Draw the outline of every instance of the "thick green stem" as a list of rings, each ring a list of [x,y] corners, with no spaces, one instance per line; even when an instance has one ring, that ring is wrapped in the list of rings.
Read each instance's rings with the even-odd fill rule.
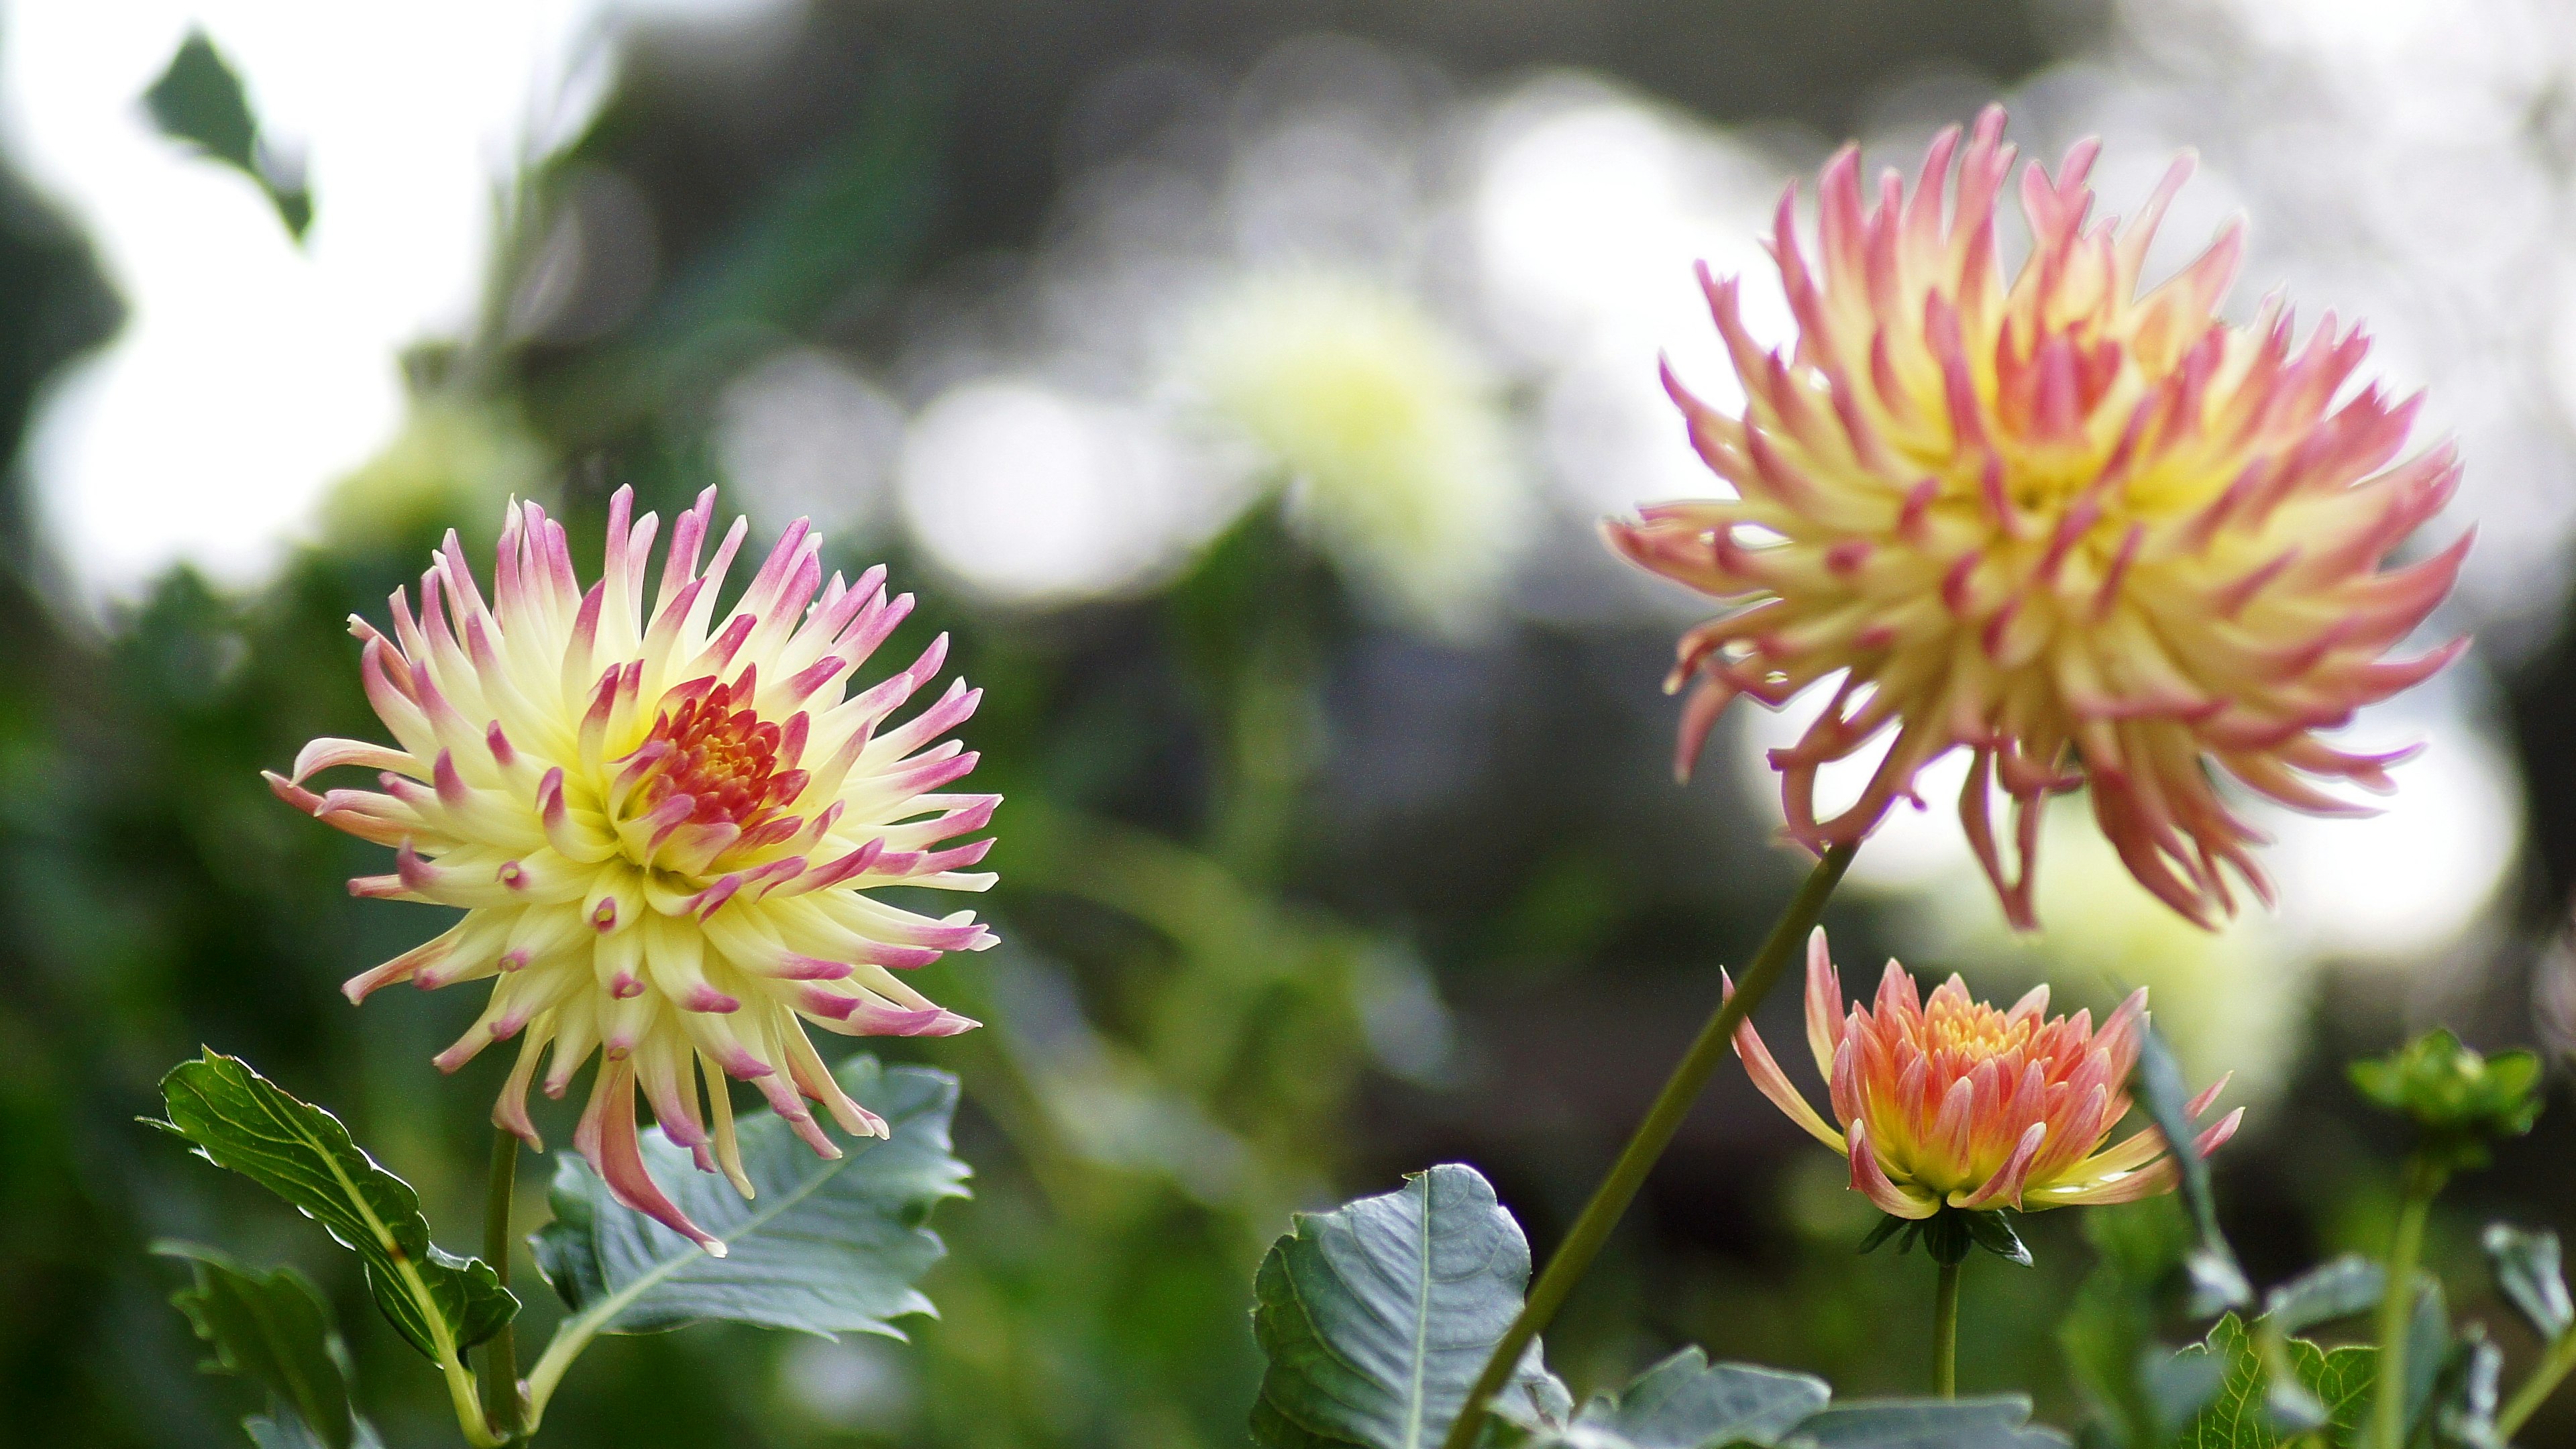
[[[2543,1359],[2499,1414],[2495,1424],[2495,1438],[2498,1443],[2509,1443],[2572,1370],[2576,1370],[2576,1328],[2570,1328],[2551,1343]]]
[[[1469,1449],[1482,1423],[1489,1399],[1507,1383],[1529,1346],[1580,1280],[1727,1052],[1736,1028],[1770,991],[1818,919],[1858,847],[1838,844],[1826,852],[1783,912],[1732,995],[1712,1015],[1672,1073],[1645,1116],[1539,1276],[1522,1309],[1494,1349],[1444,1441],[1443,1449]]]
[[[1933,1343],[1934,1362],[1933,1383],[1935,1396],[1944,1399],[1956,1398],[1956,1364],[1961,1275],[1964,1264],[1963,1260],[1940,1262],[1936,1292]]]
[[[2386,1264],[2385,1289],[2377,1317],[2379,1352],[2371,1440],[2376,1449],[2405,1449],[2406,1345],[2415,1297],[2414,1284],[2421,1257],[2422,1242],[2431,1204],[2447,1175],[2419,1156],[2408,1161],[2403,1180],[2403,1198]]]
[[[511,1223],[519,1139],[507,1129],[496,1128],[490,1160],[485,1220],[484,1254],[505,1289],[509,1285],[512,1241]],[[515,1348],[514,1325],[506,1323],[485,1343],[480,1381],[482,1405],[492,1433],[503,1444],[519,1438],[523,1417]]]

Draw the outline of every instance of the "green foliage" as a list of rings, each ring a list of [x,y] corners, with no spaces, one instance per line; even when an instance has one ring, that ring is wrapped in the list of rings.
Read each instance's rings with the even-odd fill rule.
[[[161,1082],[169,1117],[164,1127],[196,1144],[197,1155],[257,1182],[324,1226],[334,1239],[361,1256],[375,1301],[407,1342],[435,1362],[452,1362],[461,1351],[483,1341],[515,1315],[519,1302],[499,1282],[491,1266],[477,1259],[455,1257],[434,1245],[415,1191],[357,1147],[335,1116],[278,1088],[239,1059],[207,1050],[201,1059],[176,1066]]]
[[[2509,1051],[2487,1056],[2466,1047],[2447,1029],[2435,1029],[2387,1056],[2353,1063],[2347,1071],[2355,1087],[2375,1106],[2413,1120],[2424,1138],[2419,1150],[2431,1168],[2448,1171],[2479,1167],[2489,1162],[2488,1141],[2529,1133],[2542,1106],[2542,1063],[2528,1051]]]
[[[871,1056],[857,1055],[834,1073],[852,1096],[885,1119],[893,1135],[884,1141],[833,1133],[845,1156],[821,1160],[771,1112],[747,1114],[737,1129],[745,1171],[758,1195],[746,1202],[723,1177],[694,1170],[688,1153],[654,1131],[642,1139],[646,1163],[683,1211],[727,1243],[727,1257],[711,1257],[690,1240],[611,1200],[606,1187],[577,1154],[560,1151],[550,1199],[555,1218],[530,1239],[539,1267],[573,1312],[559,1334],[649,1333],[709,1320],[726,1320],[826,1335],[855,1331],[902,1337],[890,1319],[936,1311],[914,1284],[947,1250],[925,1222],[940,1200],[966,1196],[967,1167],[950,1152],[950,1125],[959,1092],[953,1076],[917,1067],[884,1068]]]
[[[1441,1441],[1491,1350],[1519,1310],[1531,1267],[1527,1242],[1482,1176],[1463,1165],[1442,1165],[1409,1177],[1404,1188],[1320,1214],[1300,1215],[1264,1258],[1255,1281],[1254,1332],[1269,1361],[1251,1420],[1254,1439],[1266,1449],[1317,1449],[1338,1445],[1415,1449]],[[1501,1397],[1560,1414],[1571,1405],[1563,1389],[1544,1369],[1534,1343],[1520,1373]]]
[[[2098,1259],[2059,1323],[2058,1336],[2075,1383],[2091,1403],[2100,1432],[2121,1445],[2153,1442],[2180,1426],[2208,1396],[2192,1373],[2171,1374],[2172,1359],[2154,1339],[2161,1289],[2174,1277],[2194,1242],[2194,1228],[2181,1206],[2169,1196],[2083,1213],[2083,1230]]]
[[[2576,1313],[2562,1271],[2559,1239],[2554,1232],[2529,1232],[2500,1222],[2488,1226],[2482,1239],[2499,1289],[2544,1341],[2557,1339],[2576,1321]]]
[[[262,189],[291,235],[301,241],[312,220],[312,199],[299,171],[265,143],[240,77],[201,29],[192,29],[161,75],[143,95],[144,105],[160,131],[239,171]]]
[[[1276,1242],[1256,1278],[1255,1333],[1270,1361],[1251,1425],[1262,1449],[1424,1449],[1444,1436],[1489,1351],[1519,1310],[1530,1263],[1524,1238],[1481,1175],[1462,1165],[1444,1165],[1410,1177],[1404,1190],[1296,1219],[1295,1231]],[[1829,1386],[1812,1376],[1738,1364],[1709,1364],[1699,1348],[1687,1348],[1652,1367],[1618,1393],[1596,1397],[1578,1413],[1533,1343],[1516,1379],[1497,1396],[1484,1440],[1534,1449],[1722,1449],[1736,1444],[1782,1449],[2059,1449],[2067,1442],[2053,1430],[2027,1427],[2031,1402],[2020,1395],[1944,1401],[1866,1400],[1832,1407]]]
[[[2270,1449],[2285,1442],[2261,1334],[2251,1330],[2232,1312],[2220,1318],[2203,1344],[2182,1350],[2181,1361],[2204,1360],[2224,1366],[2214,1398],[2195,1414],[2172,1443],[2172,1449]],[[2279,1340],[2281,1358],[2298,1388],[2322,1407],[2328,1440],[2338,1446],[2349,1445],[2368,1414],[2377,1350],[2366,1345],[2324,1349],[2304,1339]]]
[[[308,1442],[322,1449],[347,1449],[375,1442],[373,1431],[352,1407],[351,1372],[328,1307],[309,1281],[289,1266],[263,1274],[245,1269],[215,1249],[167,1240],[153,1246],[156,1253],[190,1262],[194,1284],[175,1293],[171,1300],[213,1352],[202,1368],[249,1379],[268,1393],[274,1412],[250,1421],[251,1436],[262,1444]]]

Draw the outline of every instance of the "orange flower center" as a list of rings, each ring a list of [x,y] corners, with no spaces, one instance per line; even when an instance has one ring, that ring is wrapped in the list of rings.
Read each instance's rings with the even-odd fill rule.
[[[2013,1053],[2028,1043],[2037,1024],[2028,1017],[2016,1022],[1990,1004],[1977,1002],[1960,1005],[1936,996],[1924,1013],[1920,1043],[1926,1053],[1954,1052],[1972,1062]]]
[[[762,721],[752,708],[732,709],[731,687],[719,684],[702,696],[686,699],[676,711],[661,713],[638,754],[660,754],[633,796],[635,813],[650,813],[678,795],[693,801],[687,822],[697,824],[729,823],[747,831],[795,798],[805,783],[805,771],[780,768],[784,733],[778,725]]]

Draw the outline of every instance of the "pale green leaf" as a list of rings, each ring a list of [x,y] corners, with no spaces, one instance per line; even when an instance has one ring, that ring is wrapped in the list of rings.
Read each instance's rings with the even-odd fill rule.
[[[1955,1400],[1860,1400],[1830,1408],[1805,1420],[1785,1443],[1793,1449],[1970,1449],[2067,1449],[2068,1439],[2051,1429],[2029,1425],[2030,1401],[2021,1395],[1999,1395]]]
[[[1713,1449],[1736,1444],[1772,1445],[1827,1404],[1831,1391],[1823,1381],[1808,1375],[1738,1364],[1709,1364],[1700,1348],[1690,1346],[1642,1373],[1617,1395],[1595,1397],[1570,1424],[1546,1420],[1506,1393],[1497,1409],[1505,1417],[1533,1431],[1530,1449]]]
[[[1444,1164],[1410,1177],[1402,1190],[1295,1219],[1293,1231],[1274,1243],[1257,1273],[1253,1330],[1269,1361],[1252,1417],[1253,1438],[1267,1449],[1361,1446],[1365,1449],[1426,1449],[1441,1442],[1487,1357],[1519,1310],[1531,1266],[1527,1242],[1486,1181],[1470,1167]],[[1562,1417],[1565,1392],[1545,1371],[1534,1342],[1515,1380],[1499,1397],[1507,1411],[1515,1398]]]
[[[940,1200],[964,1196],[968,1168],[951,1154],[950,1125],[959,1093],[953,1076],[919,1067],[883,1068],[873,1056],[857,1055],[834,1073],[851,1096],[885,1120],[893,1134],[886,1140],[832,1133],[844,1156],[821,1159],[771,1112],[747,1113],[737,1129],[743,1165],[757,1195],[745,1201],[724,1177],[695,1169],[690,1155],[655,1130],[642,1135],[646,1166],[681,1210],[728,1245],[727,1257],[712,1257],[689,1239],[616,1202],[587,1163],[571,1152],[560,1153],[549,1199],[556,1218],[530,1239],[540,1269],[574,1313],[559,1332],[576,1344],[597,1333],[645,1333],[716,1319],[829,1335],[855,1330],[901,1337],[890,1319],[936,1311],[914,1284],[946,1251],[925,1221]]]

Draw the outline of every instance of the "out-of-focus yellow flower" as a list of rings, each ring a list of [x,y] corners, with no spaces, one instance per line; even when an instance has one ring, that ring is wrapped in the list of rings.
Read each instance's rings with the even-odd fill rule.
[[[1741,607],[1684,637],[1671,688],[1696,680],[1679,741],[1685,768],[1721,710],[1740,693],[1772,705],[1839,675],[1834,700],[1796,746],[1774,752],[1790,833],[1813,848],[1859,840],[1951,748],[1974,752],[1959,810],[1968,836],[2016,926],[2032,927],[2031,867],[2044,797],[2086,785],[2098,823],[2139,881],[2204,926],[2234,908],[2226,871],[2268,896],[2249,828],[2213,788],[2217,771],[2300,810],[2354,812],[2318,780],[2390,789],[2386,768],[2406,753],[2350,754],[2316,735],[2441,668],[2466,641],[2402,662],[2382,657],[2426,618],[2454,581],[2469,539],[2402,570],[2381,562],[2452,495],[2459,469],[2448,445],[2398,461],[2417,408],[2368,386],[2337,403],[2368,344],[2329,315],[2301,344],[2277,304],[2240,329],[2214,312],[2240,258],[2240,231],[2231,224],[2195,263],[2139,296],[2147,243],[2192,160],[2178,159],[2133,225],[2088,221],[2094,141],[2075,145],[2052,177],[2034,164],[2018,188],[2034,242],[2009,282],[1997,269],[1997,206],[2015,159],[2000,109],[1986,111],[1962,154],[1956,129],[1936,139],[1911,197],[1892,170],[1865,203],[1856,150],[1843,150],[1822,174],[1820,239],[1812,267],[1784,196],[1773,246],[1799,334],[1793,353],[1764,352],[1741,325],[1735,282],[1702,279],[1748,400],[1741,417],[1721,414],[1666,377],[1702,456],[1738,496],[1649,506],[1607,536],[1633,562]],[[1819,821],[1813,796],[1817,771],[1891,735],[1871,779],[1848,810]],[[2013,803],[2012,846],[1999,845],[1989,800],[1998,787]]]
[[[1471,355],[1410,297],[1373,282],[1311,269],[1249,276],[1212,298],[1191,321],[1181,352],[1184,387],[1257,450],[1264,465],[1286,482],[1291,518],[1368,592],[1390,603],[1413,622],[1446,632],[1470,625],[1492,604],[1526,536],[1530,504],[1512,460],[1491,385]]]
[[[890,974],[994,941],[968,911],[929,920],[870,897],[887,884],[980,892],[994,877],[969,871],[992,843],[939,844],[986,827],[1000,797],[940,793],[976,763],[948,733],[979,701],[960,681],[900,725],[891,716],[940,669],[945,635],[907,669],[845,698],[846,681],[911,610],[910,595],[887,599],[878,568],[851,585],[821,577],[820,536],[795,523],[719,624],[716,599],[746,531],[738,519],[701,572],[715,490],[677,519],[651,610],[643,592],[658,519],[630,520],[629,490],[611,501],[604,579],[582,590],[561,527],[532,502],[509,507],[488,605],[452,531],[422,579],[419,614],[401,591],[391,601],[393,636],[353,617],[368,696],[396,744],[318,738],[299,754],[291,777],[267,776],[280,798],[353,835],[397,848],[395,873],[352,880],[354,894],[466,908],[452,929],[345,984],[352,1001],[399,980],[425,988],[498,977],[481,1018],[435,1062],[451,1072],[492,1043],[525,1034],[493,1119],[536,1145],[524,1095],[551,1045],[544,1090],[559,1097],[595,1051],[603,1058],[574,1140],[619,1201],[722,1253],[653,1183],[639,1152],[634,1096],[640,1086],[666,1135],[751,1196],[736,1144],[725,1078],[750,1079],[818,1154],[840,1156],[804,1101],[819,1102],[847,1132],[885,1135],[885,1124],[842,1092],[805,1033],[805,1022],[850,1035],[946,1035],[974,1027]],[[379,769],[382,791],[305,789],[308,775],[342,764]]]
[[[1888,1214],[1919,1221],[1944,1208],[2025,1210],[2132,1201],[2172,1189],[2180,1176],[2162,1134],[2151,1127],[2107,1148],[2102,1145],[2130,1106],[2125,1086],[2140,1049],[2147,992],[2139,989],[2095,1031],[2088,1011],[2051,1019],[2044,984],[2006,1011],[1973,999],[1955,974],[1923,1001],[1912,978],[1891,959],[1872,1007],[1846,1003],[1821,927],[1810,938],[1805,1004],[1807,1038],[1841,1131],[1827,1123],[1788,1080],[1749,1021],[1739,1028],[1733,1044],[1757,1087],[1803,1129],[1850,1159],[1852,1185]],[[2193,1146],[2204,1157],[2232,1136],[2243,1118],[2239,1108],[2206,1130]],[[2224,1077],[2188,1104],[2188,1116],[2203,1116],[2227,1083]]]

